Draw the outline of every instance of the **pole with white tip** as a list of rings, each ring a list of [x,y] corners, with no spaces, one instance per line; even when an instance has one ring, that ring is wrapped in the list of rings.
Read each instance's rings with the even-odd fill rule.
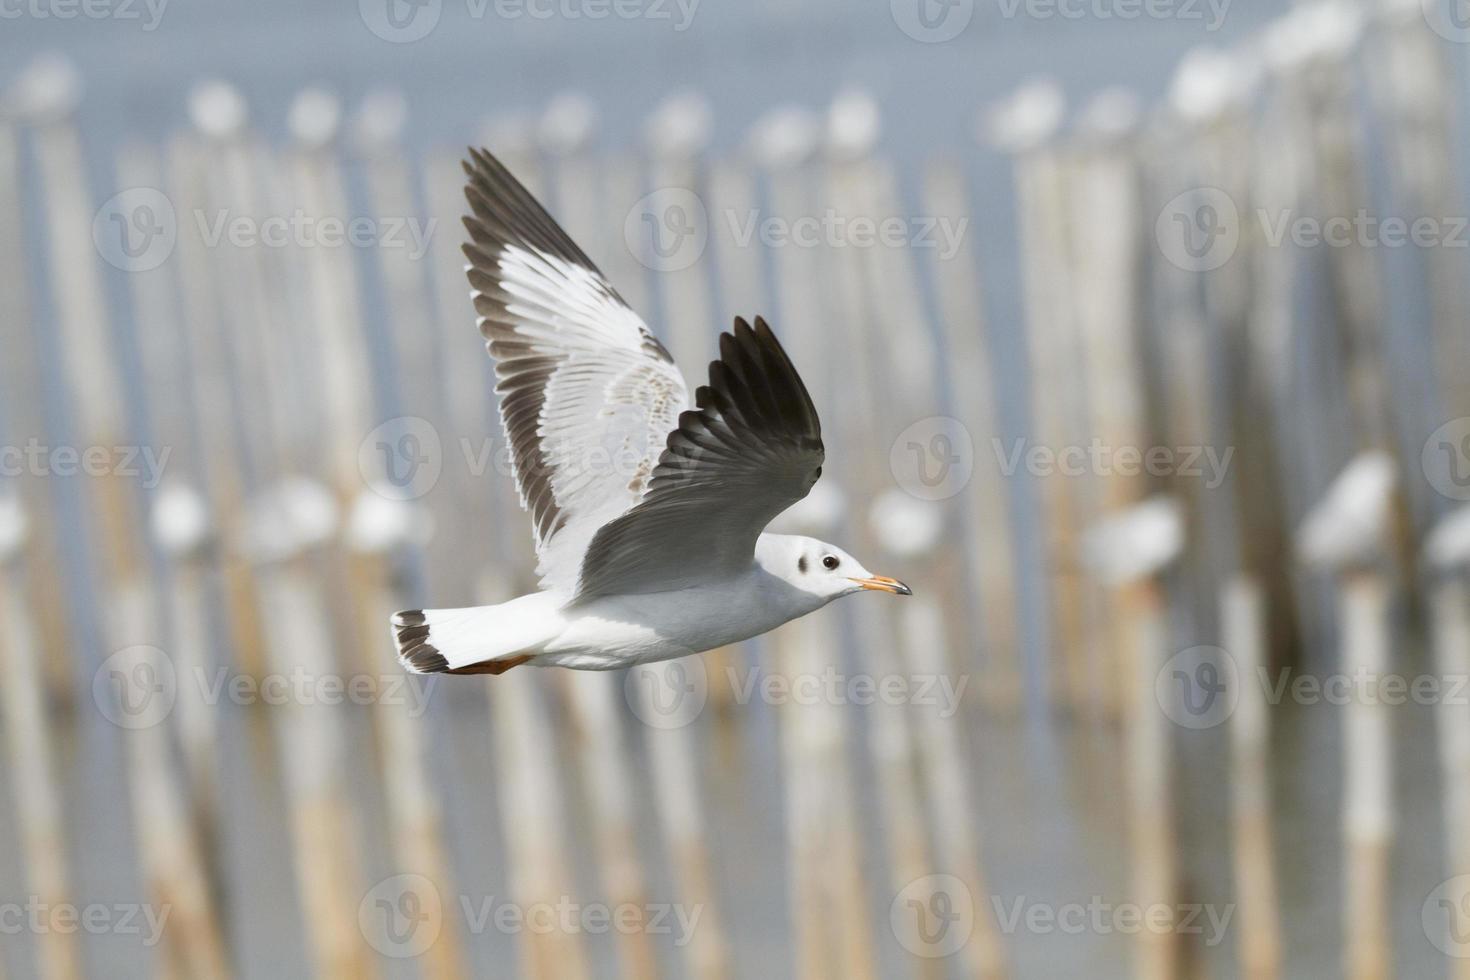
[[[967,734],[960,702],[971,665],[946,656],[950,646],[943,607],[932,598],[921,594],[905,600],[899,614],[900,652],[912,676],[930,683],[949,678],[937,688],[953,693],[956,703],[915,705],[915,741],[935,830],[934,845],[936,868],[960,881],[975,901],[983,905],[989,895],[979,842],[984,832],[973,810],[970,773],[976,768],[969,756]],[[886,498],[880,498],[871,515],[876,535],[893,555],[918,556],[937,546],[944,530],[935,513],[900,491],[890,491]],[[990,915],[980,912],[975,915],[974,931],[961,951],[967,976],[995,980],[1007,976],[1005,952]]]
[[[1429,600],[1432,649],[1436,674],[1448,684],[1463,684],[1470,675],[1470,591],[1464,574],[1470,563],[1470,507],[1462,507],[1441,520],[1428,537],[1423,555],[1430,572],[1432,585]],[[1447,879],[1470,875],[1470,714],[1456,698],[1444,697],[1435,708],[1439,739]],[[1456,980],[1470,980],[1470,957],[1454,958],[1450,976]]]
[[[1397,482],[1395,463],[1385,452],[1371,451],[1356,457],[1341,473],[1300,527],[1295,540],[1299,557],[1308,566],[1331,574],[1337,586],[1340,668],[1343,675],[1361,683],[1361,695],[1348,702],[1343,718],[1343,789],[1345,974],[1352,980],[1379,980],[1392,974],[1390,914],[1390,864],[1394,834],[1391,715],[1378,688],[1389,670],[1392,645],[1390,589],[1382,567],[1387,563]]]
[[[985,115],[981,138],[1013,156],[1029,354],[1031,386],[1030,424],[1035,443],[1058,451],[1076,442],[1080,387],[1077,380],[1074,313],[1068,276],[1072,262],[1067,247],[1067,207],[1063,160],[1054,140],[1065,110],[1064,97],[1055,81],[1039,80],[1024,86]],[[1099,633],[1087,620],[1082,584],[1075,562],[1079,517],[1078,502],[1066,479],[1054,474],[1039,480],[1047,532],[1045,558],[1049,582],[1051,644],[1056,653],[1049,667],[1049,687],[1056,706],[1077,710],[1104,693],[1087,684],[1088,673],[1082,661],[1088,638]]]
[[[965,554],[970,565],[972,642],[977,650],[983,641],[985,653],[980,686],[987,708],[1008,713],[1018,712],[1023,696],[1018,623],[1017,562],[1008,507],[1014,483],[1006,480],[996,454],[981,448],[986,441],[1000,438],[988,334],[980,286],[982,277],[975,245],[974,217],[963,171],[955,161],[943,160],[931,164],[924,173],[924,200],[931,215],[967,219],[972,227],[960,235],[958,250],[952,256],[939,256],[933,267],[950,390],[958,417],[977,444],[973,482],[954,498],[963,513],[961,523]]]
[[[1122,715],[1126,762],[1128,808],[1133,865],[1133,899],[1143,908],[1175,910],[1178,872],[1175,842],[1168,719],[1156,698],[1156,680],[1169,655],[1168,602],[1160,577],[1181,555],[1184,545],[1184,517],[1179,502],[1169,497],[1155,497],[1111,516],[1088,532],[1083,541],[1084,561],[1101,583],[1111,588],[1116,646],[1124,695]],[[1135,959],[1139,980],[1174,980],[1180,967],[1177,930],[1170,910],[1168,923],[1155,920],[1138,933]]]

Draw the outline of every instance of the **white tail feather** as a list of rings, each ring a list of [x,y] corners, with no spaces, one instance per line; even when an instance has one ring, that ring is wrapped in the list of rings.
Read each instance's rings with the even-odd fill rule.
[[[396,613],[392,618],[400,661],[406,669],[416,673],[462,672],[469,673],[499,673],[540,652],[540,647],[559,632],[561,623],[555,601],[545,594],[532,594],[499,605],[439,610],[415,610]]]

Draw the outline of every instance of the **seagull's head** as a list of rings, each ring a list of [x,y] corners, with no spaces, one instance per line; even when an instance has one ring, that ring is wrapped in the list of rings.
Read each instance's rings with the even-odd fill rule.
[[[833,545],[808,536],[762,534],[756,547],[756,560],[765,571],[795,589],[815,609],[839,597],[863,591],[876,591],[905,596],[912,595],[912,591],[903,583],[895,579],[874,574],[844,550]]]

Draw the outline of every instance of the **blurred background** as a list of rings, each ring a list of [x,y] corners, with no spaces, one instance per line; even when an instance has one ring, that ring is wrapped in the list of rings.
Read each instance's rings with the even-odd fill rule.
[[[0,1],[0,974],[10,977],[528,977],[1354,977],[1470,976],[1470,293],[1470,233],[1464,172],[1470,15],[1460,0],[1253,2],[1222,0],[747,0]],[[824,421],[826,476],[780,524],[835,541],[916,589],[913,599],[855,598],[740,647],[628,672],[408,679],[395,662],[387,616],[396,609],[496,603],[536,587],[528,520],[519,510],[459,253],[463,147],[486,145],[539,196],[667,345],[694,387],[734,315],[769,318],[805,377]]]

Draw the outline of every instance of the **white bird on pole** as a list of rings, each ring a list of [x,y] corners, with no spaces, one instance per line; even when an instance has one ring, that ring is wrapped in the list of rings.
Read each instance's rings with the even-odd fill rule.
[[[467,270],[482,331],[496,364],[501,415],[523,504],[532,517],[542,591],[489,607],[401,612],[393,617],[401,662],[412,672],[498,674],[522,664],[606,670],[687,656],[753,637],[861,590],[911,595],[904,583],[871,573],[844,550],[813,538],[763,533],[770,520],[806,496],[821,474],[824,453],[818,416],[799,374],[764,319],[736,320],[690,410],[684,382],[667,351],[579,248],[497,159],[473,148],[468,162]]]

